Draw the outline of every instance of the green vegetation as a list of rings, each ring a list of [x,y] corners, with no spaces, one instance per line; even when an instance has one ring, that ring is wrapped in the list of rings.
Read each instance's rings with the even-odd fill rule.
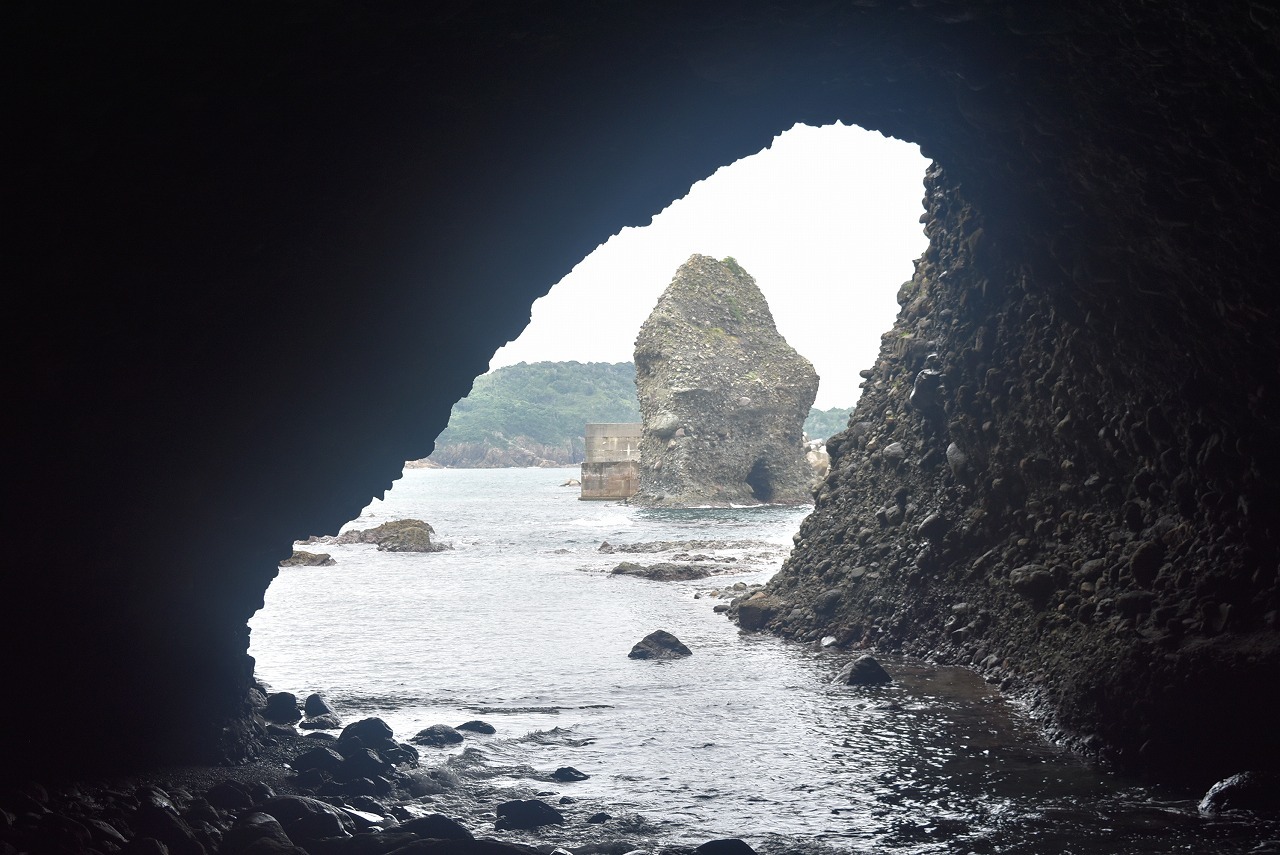
[[[537,362],[504,367],[477,378],[469,395],[455,404],[447,427],[436,440],[437,446],[462,443],[491,443],[499,447],[505,446],[504,438],[524,437],[545,445],[565,445],[581,438],[587,422],[640,422],[632,363]]]
[[[825,439],[845,429],[852,407],[837,407],[824,411],[812,408],[804,424],[804,431],[810,439]]]
[[[640,417],[634,382],[635,370],[632,363],[537,362],[500,368],[475,380],[471,393],[454,406],[448,426],[436,440],[437,449],[471,443],[501,449],[510,447],[511,440],[519,438],[580,453],[585,423],[639,423]],[[803,428],[810,439],[823,439],[846,428],[850,408],[835,408],[823,412],[812,408]]]

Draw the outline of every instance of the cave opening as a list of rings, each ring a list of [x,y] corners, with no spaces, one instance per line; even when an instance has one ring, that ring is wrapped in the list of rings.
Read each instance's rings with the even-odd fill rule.
[[[854,119],[923,144],[940,165],[927,293],[905,294],[907,326],[867,382],[886,407],[866,410],[867,431],[832,452],[870,464],[828,492],[768,628],[809,642],[824,639],[805,609],[821,604],[897,646],[932,645],[949,662],[997,661],[990,676],[1026,686],[1084,751],[1105,750],[1141,767],[1224,772],[1280,757],[1273,729],[1276,579],[1276,529],[1258,510],[1275,507],[1275,329],[1268,256],[1277,116],[1274,29],[1258,6],[1085,3],[1066,11],[1013,3],[814,4],[799,16],[767,3],[726,21],[699,6],[650,16],[627,4],[515,20],[475,9],[420,10],[412,23],[329,8],[303,20],[259,9],[254,25],[77,18],[71,41],[58,24],[16,53],[42,83],[16,92],[23,133],[18,265],[35,311],[15,315],[14,371],[9,447],[23,449],[12,480],[15,553],[4,622],[15,684],[41,687],[5,712],[16,768],[242,755],[249,739],[245,625],[274,574],[282,543],[353,517],[429,440],[502,339],[518,334],[530,299],[615,225],[637,222],[730,152],[741,157],[793,120]],[[935,341],[949,372],[944,392],[968,411],[933,456],[879,441],[915,426],[903,399]],[[847,539],[879,501],[902,490],[904,526]],[[968,467],[971,483],[949,492],[914,476],[919,459],[941,474]],[[1194,729],[1184,714],[1206,696],[1222,699]],[[74,539],[47,510],[80,507]],[[967,571],[925,585],[920,575],[947,564]],[[319,52],[326,31],[352,50]],[[326,390],[280,405],[286,389]],[[410,379],[387,365],[430,367]],[[31,733],[61,733],[55,747]],[[96,698],[93,717],[74,700]],[[847,564],[860,576],[831,580]]]
[[[773,482],[768,464],[763,460],[757,460],[746,475],[744,480],[749,487],[753,496],[761,503],[768,504],[773,500],[774,494]]]

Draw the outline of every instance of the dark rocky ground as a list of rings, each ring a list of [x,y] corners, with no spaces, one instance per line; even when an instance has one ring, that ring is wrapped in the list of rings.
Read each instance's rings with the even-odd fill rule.
[[[258,755],[252,762],[231,766],[191,766],[156,768],[145,775],[59,782],[26,781],[0,789],[0,853],[43,855],[378,855],[395,852],[404,855],[522,855],[567,851],[556,848],[557,830],[578,824],[598,828],[606,841],[589,847],[591,852],[622,852],[636,848],[626,817],[613,815],[564,795],[512,793],[460,812],[457,800],[443,798],[461,785],[443,766],[432,766],[428,753],[443,743],[424,738],[453,728],[428,728],[412,740],[426,748],[398,741],[387,725],[375,718],[352,722],[338,734],[327,732],[298,733],[292,722],[303,715],[291,693],[279,693],[257,700],[258,708],[278,722],[258,717]],[[572,783],[587,776],[567,765],[549,774],[548,782]],[[303,725],[319,720],[318,696],[310,697]],[[492,733],[493,727],[476,720],[459,727],[469,732]],[[751,848],[736,840],[735,852],[750,853]],[[695,850],[670,848],[661,851],[677,855]],[[715,852],[716,843],[699,851]]]

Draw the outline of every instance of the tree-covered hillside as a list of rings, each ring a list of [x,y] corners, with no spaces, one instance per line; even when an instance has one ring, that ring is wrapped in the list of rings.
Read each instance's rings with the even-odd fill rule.
[[[471,393],[454,405],[448,426],[438,437],[431,461],[449,467],[484,467],[569,465],[582,462],[585,423],[640,422],[633,363],[536,362],[500,368],[475,380]],[[845,428],[850,408],[835,408],[825,411],[812,409],[803,429],[811,439],[823,439]]]
[[[633,363],[540,362],[503,367],[477,378],[469,395],[454,405],[448,427],[439,436],[431,459],[446,466],[515,466],[569,464],[582,462],[584,425],[590,422],[639,422]]]
[[[846,428],[852,406],[832,408],[824,411],[812,408],[804,424],[804,431],[810,440],[824,440]]]

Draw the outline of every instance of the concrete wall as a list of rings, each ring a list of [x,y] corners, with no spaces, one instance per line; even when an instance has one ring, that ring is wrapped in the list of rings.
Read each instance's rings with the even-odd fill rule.
[[[585,457],[581,471],[581,500],[620,500],[633,496],[638,488],[641,425],[637,423],[601,423],[585,425]]]

